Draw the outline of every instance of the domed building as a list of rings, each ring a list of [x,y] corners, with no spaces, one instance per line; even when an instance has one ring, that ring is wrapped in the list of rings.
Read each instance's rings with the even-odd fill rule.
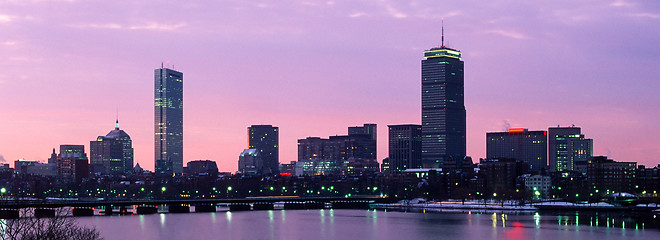
[[[122,174],[127,175],[133,173],[133,153],[132,142],[129,135],[124,131],[119,129],[118,119],[114,130],[110,131],[106,136],[100,136],[94,141],[90,141],[90,167],[93,174]]]

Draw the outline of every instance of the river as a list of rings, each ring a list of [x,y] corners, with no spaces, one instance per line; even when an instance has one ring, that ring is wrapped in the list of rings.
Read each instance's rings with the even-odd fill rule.
[[[629,238],[660,240],[660,216],[650,214],[643,216],[630,216],[592,213],[588,214],[555,214],[521,213],[431,212],[402,212],[375,210],[291,210],[245,211],[204,213],[135,215],[78,217],[79,224],[96,227],[105,239],[192,239],[350,239],[536,239],[591,239],[596,240]]]

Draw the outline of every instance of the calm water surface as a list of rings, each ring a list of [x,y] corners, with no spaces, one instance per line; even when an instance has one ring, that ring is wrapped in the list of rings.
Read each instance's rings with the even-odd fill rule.
[[[659,220],[652,215],[641,218],[636,217],[581,214],[541,215],[537,213],[437,213],[402,212],[363,210],[274,210],[270,211],[248,211],[204,213],[82,217],[78,219],[79,223],[97,227],[105,239],[273,239],[459,239],[546,239],[550,240],[587,239],[599,240],[608,239],[660,239]]]

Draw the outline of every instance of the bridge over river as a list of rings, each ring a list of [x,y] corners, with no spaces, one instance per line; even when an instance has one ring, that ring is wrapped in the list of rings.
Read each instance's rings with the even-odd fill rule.
[[[98,208],[100,213],[107,215],[133,213],[130,209],[135,209],[135,214],[152,214],[161,212],[178,213],[186,213],[191,211],[191,205],[195,212],[215,212],[219,206],[227,207],[231,211],[262,210],[273,210],[277,206],[283,209],[322,209],[326,208],[343,209],[368,209],[370,204],[382,198],[376,197],[309,197],[287,196],[270,196],[268,197],[257,197],[222,199],[177,199],[173,200],[159,199],[125,200],[76,200],[72,199],[62,200],[47,199],[43,200],[0,200],[0,219],[7,219],[18,218],[22,209],[34,209],[34,215],[38,217],[48,217],[56,215],[56,209],[71,207],[73,216],[92,216]]]

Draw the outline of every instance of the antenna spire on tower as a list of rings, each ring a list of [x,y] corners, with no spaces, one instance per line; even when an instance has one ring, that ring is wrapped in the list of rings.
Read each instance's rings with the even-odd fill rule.
[[[119,130],[118,115],[118,108],[117,106],[116,115],[116,120],[115,129],[118,130]]]
[[[441,44],[442,49],[443,48],[445,47],[444,44],[444,18],[445,17],[441,18],[442,24],[442,31],[441,42],[442,40]]]

